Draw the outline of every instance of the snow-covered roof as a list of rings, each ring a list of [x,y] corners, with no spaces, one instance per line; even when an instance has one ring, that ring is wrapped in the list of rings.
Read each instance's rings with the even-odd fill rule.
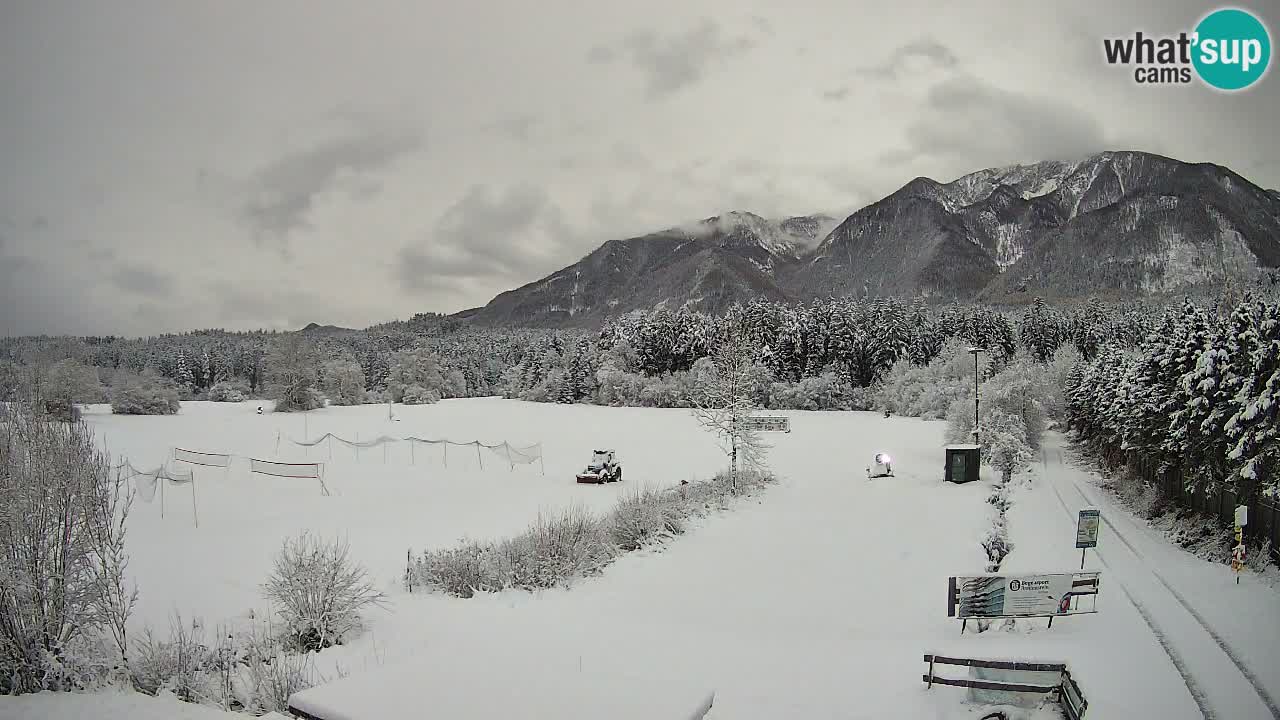
[[[981,446],[976,444],[952,444],[946,446],[946,450],[979,450]]]

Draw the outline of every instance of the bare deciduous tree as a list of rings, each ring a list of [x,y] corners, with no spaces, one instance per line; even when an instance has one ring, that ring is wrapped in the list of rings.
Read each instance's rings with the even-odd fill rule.
[[[111,468],[109,457],[95,447],[91,434],[83,423],[61,424],[39,418],[25,405],[9,404],[0,409],[0,554],[0,663],[0,691],[21,692],[73,688],[90,679],[80,675],[86,659],[77,655],[77,649],[110,633],[120,653],[116,659],[92,658],[90,665],[107,665],[127,661],[125,628],[137,595],[126,588],[124,574],[128,559],[124,547],[124,529],[132,497],[123,476]]]
[[[693,415],[703,427],[716,435],[730,460],[731,487],[736,494],[741,469],[760,470],[764,468],[767,446],[747,421],[757,407],[751,395],[755,387],[754,352],[748,340],[740,317],[732,314],[725,320],[725,327],[712,354],[715,372],[702,375],[694,390]]]

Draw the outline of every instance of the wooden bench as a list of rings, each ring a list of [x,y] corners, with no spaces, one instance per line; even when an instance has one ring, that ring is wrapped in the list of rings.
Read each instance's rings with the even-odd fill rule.
[[[955,658],[926,654],[923,659],[930,666],[923,678],[929,689],[935,684],[994,691],[1035,694],[1055,694],[1068,720],[1083,720],[1088,704],[1079,686],[1063,663],[1036,663],[964,658]],[[935,666],[939,664],[1008,671],[1013,674],[1020,672],[1043,674],[1054,673],[1058,681],[1049,684],[1030,682],[1026,683],[968,678],[960,679],[941,677],[935,674]]]

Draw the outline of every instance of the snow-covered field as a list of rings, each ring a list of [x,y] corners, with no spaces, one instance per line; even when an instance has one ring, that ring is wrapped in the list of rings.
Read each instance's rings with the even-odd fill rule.
[[[264,609],[259,588],[283,539],[304,530],[348,538],[353,553],[388,591],[400,586],[407,550],[450,545],[465,537],[480,539],[509,536],[524,530],[539,512],[576,504],[603,512],[615,502],[620,486],[597,487],[573,483],[595,447],[613,447],[624,465],[626,484],[668,485],[712,474],[724,464],[723,455],[686,412],[650,412],[635,409],[541,405],[492,399],[470,399],[394,408],[397,421],[389,421],[386,405],[320,409],[307,414],[256,414],[257,403],[184,403],[181,413],[170,417],[116,416],[105,406],[91,406],[86,417],[117,463],[124,459],[146,471],[165,463],[173,447],[237,455],[230,469],[173,464],[195,472],[195,512],[190,488],[170,485],[165,490],[163,519],[159,494],[152,503],[135,502],[128,530],[131,566],[141,589],[137,621],[166,630],[171,613],[200,617],[211,627],[229,617]],[[395,444],[357,451],[336,442],[305,449],[288,441],[327,434],[364,441],[383,435],[525,446],[541,442],[545,463],[512,467],[492,452],[471,447]],[[289,462],[322,462],[329,497],[323,496],[317,481],[250,474],[246,457]]]
[[[348,448],[313,448],[305,455],[327,462],[328,498],[313,482],[248,475],[241,460],[229,471],[197,468],[200,528],[193,527],[189,497],[170,488],[163,520],[156,505],[137,504],[128,536],[142,601],[136,622],[164,628],[173,609],[215,625],[262,605],[258,590],[281,539],[301,529],[348,535],[353,552],[392,596],[390,610],[368,612],[369,629],[351,644],[322,652],[318,669],[332,677],[339,668],[351,676],[313,694],[318,700],[384,717],[418,716],[462,681],[496,713],[511,699],[485,689],[503,687],[501,676],[457,677],[464,668],[522,659],[597,669],[562,678],[566,697],[587,677],[607,694],[664,693],[663,681],[716,691],[710,718],[980,718],[961,688],[923,687],[923,653],[1066,662],[1090,701],[1090,718],[1273,718],[1254,682],[1275,698],[1280,691],[1280,595],[1246,577],[1238,587],[1228,572],[1170,547],[1112,506],[1060,453],[1061,440],[1051,435],[1041,460],[1014,493],[1008,528],[1015,547],[1002,569],[1013,572],[1069,572],[1079,568],[1073,517],[1086,495],[1109,521],[1086,565],[1103,572],[1098,615],[1018,622],[1014,631],[965,632],[946,616],[947,575],[980,574],[987,560],[979,542],[991,523],[990,480],[965,486],[943,484],[943,423],[859,413],[794,412],[790,435],[768,435],[779,484],[661,548],[629,554],[595,578],[567,590],[456,598],[405,592],[398,587],[406,550],[520,532],[541,509],[580,503],[602,511],[628,486],[705,477],[726,464],[714,442],[685,411],[545,405],[477,398],[395,410],[400,422],[387,422],[385,406],[325,409],[307,417],[309,435],[410,435],[544,445],[546,474],[536,465],[510,468],[450,451],[448,469],[419,449],[411,466],[406,448],[362,450],[359,463]],[[111,451],[146,469],[158,465],[173,446],[273,458],[277,430],[299,439],[304,433],[301,415],[255,415],[254,406],[187,403],[177,418],[133,418],[94,413],[89,418]],[[594,446],[614,446],[627,472],[621,486],[578,486],[571,479]],[[0,701],[0,717],[80,717],[54,697]],[[897,477],[868,481],[863,470],[878,450],[892,454]],[[130,718],[179,717],[126,696]],[[304,460],[304,452],[282,441],[280,459]],[[1161,578],[1184,598],[1185,606],[1161,585]]]

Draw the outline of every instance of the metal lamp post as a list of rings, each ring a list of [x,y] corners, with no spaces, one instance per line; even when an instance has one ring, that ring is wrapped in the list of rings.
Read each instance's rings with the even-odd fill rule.
[[[973,432],[974,444],[979,444],[979,433],[978,429],[979,423],[979,380],[978,357],[979,353],[985,352],[985,349],[977,347],[971,347],[967,350],[973,355],[975,372],[974,377],[974,388],[975,392],[974,401],[974,416],[975,422]]]

